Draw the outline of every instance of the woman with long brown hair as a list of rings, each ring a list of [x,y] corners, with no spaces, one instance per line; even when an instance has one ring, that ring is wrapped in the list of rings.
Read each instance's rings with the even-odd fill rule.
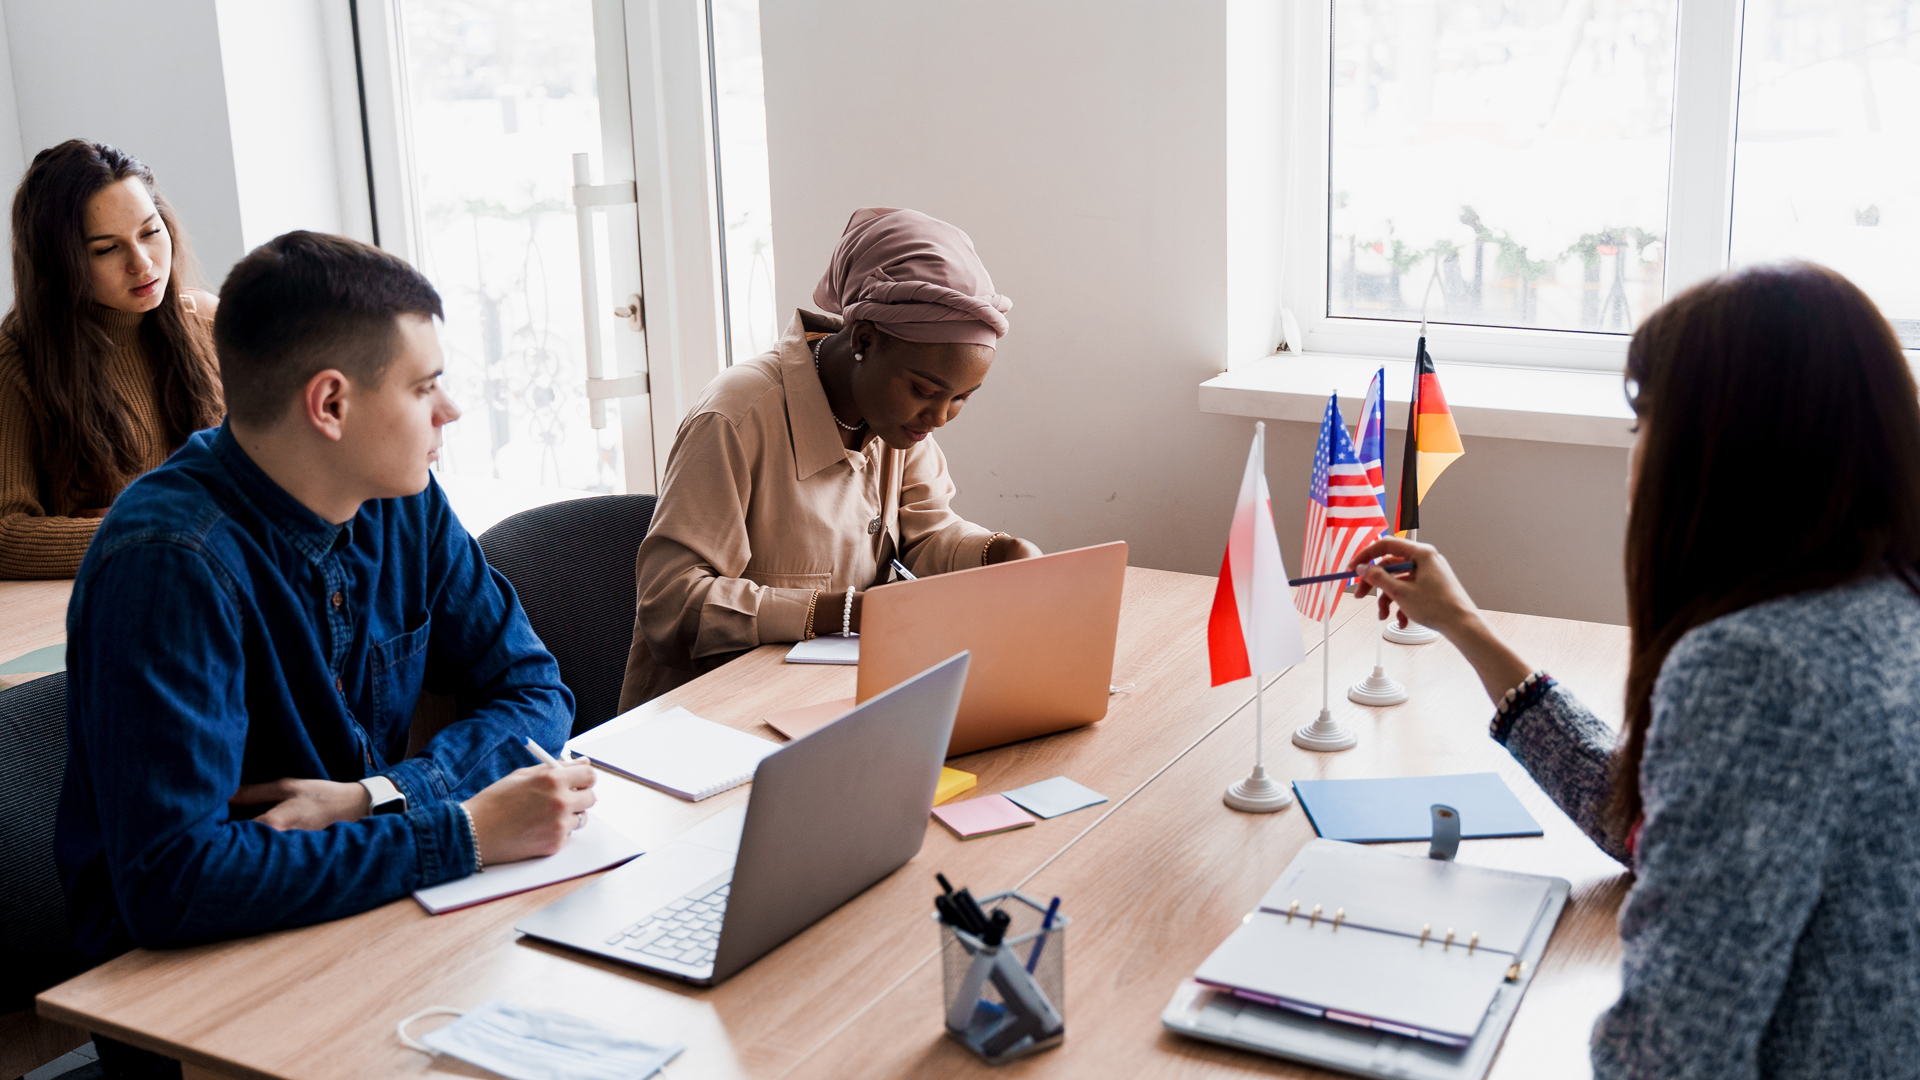
[[[1622,912],[1623,992],[1592,1034],[1596,1077],[1915,1077],[1920,1036],[1920,658],[1920,399],[1893,330],[1864,294],[1832,270],[1802,263],[1752,268],[1695,286],[1653,314],[1632,338],[1626,373],[1639,436],[1630,459],[1627,576],[1631,648],[1624,730],[1618,736],[1545,673],[1533,669],[1491,631],[1434,547],[1389,538],[1360,551],[1358,559],[1411,558],[1415,568],[1402,578],[1367,568],[1360,591],[1445,634],[1474,666],[1498,708],[1490,730],[1580,827],[1637,875]]]
[[[215,300],[184,285],[191,263],[186,239],[146,165],[115,147],[73,139],[38,153],[19,185],[11,211],[14,305],[0,324],[0,579],[73,577],[100,518],[126,484],[164,461],[193,431],[218,423],[223,411],[210,332]]]

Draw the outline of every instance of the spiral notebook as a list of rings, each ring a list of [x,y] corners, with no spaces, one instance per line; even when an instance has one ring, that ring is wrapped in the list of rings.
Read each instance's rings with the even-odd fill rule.
[[[567,747],[603,768],[687,800],[700,801],[751,780],[761,760],[780,749],[781,745],[699,717],[680,706],[656,716],[618,717],[569,741]]]
[[[1474,1041],[1503,987],[1523,974],[1523,958],[1545,916],[1565,900],[1565,881],[1372,850],[1341,842],[1316,839],[1301,851],[1251,914],[1195,972],[1195,981],[1252,1001],[1316,1019],[1365,1028],[1461,1049]]]

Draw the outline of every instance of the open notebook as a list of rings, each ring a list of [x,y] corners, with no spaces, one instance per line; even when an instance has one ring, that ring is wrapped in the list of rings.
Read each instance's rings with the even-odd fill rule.
[[[699,717],[680,706],[656,716],[623,715],[568,741],[567,748],[591,760],[594,764],[684,799],[699,801],[751,780],[761,760],[780,749],[781,745]]]
[[[1565,899],[1564,881],[1377,851],[1337,841],[1317,840],[1307,845],[1270,889],[1255,912],[1196,970],[1195,981],[1300,1014],[1459,1048],[1471,1043],[1508,979],[1517,979],[1544,915]]]

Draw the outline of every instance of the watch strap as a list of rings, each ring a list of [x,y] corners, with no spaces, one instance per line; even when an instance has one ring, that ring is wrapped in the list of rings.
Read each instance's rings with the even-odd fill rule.
[[[383,775],[376,775],[363,778],[358,781],[370,794],[370,814],[398,813],[406,811],[408,805],[407,798],[389,778]]]

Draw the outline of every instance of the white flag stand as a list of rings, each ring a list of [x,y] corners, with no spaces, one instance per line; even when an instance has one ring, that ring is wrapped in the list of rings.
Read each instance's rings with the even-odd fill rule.
[[[1292,737],[1294,744],[1304,749],[1326,752],[1345,750],[1357,744],[1357,735],[1337,722],[1330,712],[1330,612],[1323,622],[1323,707],[1314,723],[1296,729]]]
[[[1431,643],[1440,639],[1441,635],[1436,631],[1423,625],[1409,621],[1408,625],[1404,629],[1399,626],[1397,619],[1390,618],[1381,635],[1384,640],[1401,644],[1418,645]]]
[[[1387,636],[1383,633],[1376,641],[1376,663],[1370,676],[1348,688],[1348,698],[1357,703],[1370,706],[1386,706],[1398,704],[1408,700],[1409,695],[1404,685],[1387,676],[1384,670],[1384,642]]]
[[[1254,677],[1256,689],[1256,764],[1250,776],[1231,785],[1223,796],[1223,801],[1229,808],[1248,813],[1271,813],[1285,808],[1294,802],[1294,797],[1288,787],[1272,779],[1265,771],[1263,761],[1263,695],[1261,675],[1257,673]]]

